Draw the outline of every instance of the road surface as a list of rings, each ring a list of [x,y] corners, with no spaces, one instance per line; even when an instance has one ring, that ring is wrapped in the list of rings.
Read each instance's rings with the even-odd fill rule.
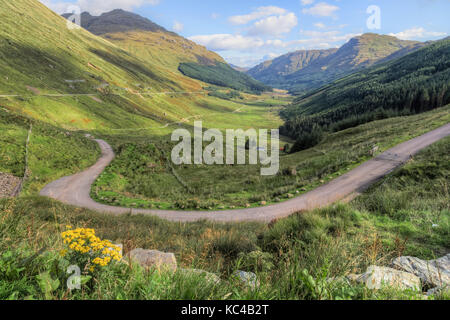
[[[184,222],[192,222],[205,219],[217,222],[235,222],[252,221],[269,222],[275,219],[286,217],[296,212],[309,210],[329,205],[338,201],[352,199],[365,190],[371,185],[409,160],[411,156],[443,138],[450,135],[450,123],[435,130],[401,144],[364,163],[356,168],[328,183],[298,197],[285,202],[263,207],[257,208],[216,211],[178,211],[143,209],[134,209],[111,206],[100,204],[92,200],[90,196],[91,185],[114,158],[114,153],[110,145],[102,140],[96,140],[102,149],[102,156],[95,165],[80,173],[60,179],[49,184],[41,191],[41,195],[53,198],[64,203],[105,213],[118,214],[140,214],[157,216],[171,221]]]

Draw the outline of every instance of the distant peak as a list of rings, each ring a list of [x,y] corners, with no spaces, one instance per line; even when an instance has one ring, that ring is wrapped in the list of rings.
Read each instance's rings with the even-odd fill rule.
[[[99,16],[94,16],[87,12],[83,12],[81,16],[81,23],[82,27],[97,35],[140,30],[140,31],[163,32],[169,33],[169,31],[148,19],[132,12],[126,11],[122,9],[115,9],[111,11],[103,13]],[[67,18],[73,14],[64,14],[61,16]]]

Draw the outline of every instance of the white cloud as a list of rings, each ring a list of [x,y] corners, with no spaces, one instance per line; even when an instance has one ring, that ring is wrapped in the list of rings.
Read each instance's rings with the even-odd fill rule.
[[[309,14],[315,16],[330,17],[334,17],[336,14],[336,10],[337,12],[340,8],[336,6],[323,2],[321,2],[310,8],[306,8],[301,11],[305,14]]]
[[[175,21],[173,26],[172,29],[175,32],[182,32],[184,28],[184,25],[182,23]]]
[[[326,25],[322,23],[318,22],[320,23],[316,23],[313,25],[317,28],[321,29],[325,29],[326,27]]]
[[[420,27],[413,27],[415,28],[408,29],[398,33],[391,33],[388,35],[394,36],[400,39],[405,40],[409,40],[421,38],[434,37],[443,37],[447,35],[447,33],[443,32],[436,32],[426,31],[424,28]]]
[[[189,39],[195,42],[205,46],[209,49],[212,50],[222,51],[231,50],[241,51],[260,47],[264,45],[264,41],[258,38],[250,37],[246,37],[241,35],[223,34],[213,34],[211,35],[199,35],[190,37]]]
[[[314,3],[315,0],[301,0],[301,4],[305,6],[306,5],[310,5],[310,4]]]
[[[359,33],[352,33],[342,34],[338,31],[335,30],[322,32],[320,31],[307,31],[301,30],[300,34],[309,38],[305,39],[295,40],[296,43],[301,44],[307,44],[310,46],[314,46],[318,44],[326,44],[328,47],[332,47],[331,43],[347,42],[349,39],[362,35]],[[325,45],[321,45],[322,48]]]
[[[252,21],[273,15],[281,15],[286,13],[287,11],[284,9],[279,7],[273,6],[267,6],[263,7],[258,8],[254,11],[249,14],[245,15],[241,15],[233,16],[229,18],[229,22],[235,25],[244,25]]]
[[[79,6],[82,12],[86,11],[94,15],[98,15],[102,13],[110,11],[114,9],[123,9],[129,11],[131,11],[136,8],[146,5],[155,5],[159,4],[160,0],[78,0],[74,3],[70,3],[66,2],[50,0],[40,0],[41,2],[54,11],[60,14],[62,13],[66,13],[69,7],[74,5]]]
[[[271,16],[258,21],[254,23],[252,27],[248,30],[248,34],[253,36],[257,35],[261,35],[276,36],[283,34],[288,33],[298,24],[297,16],[293,13],[289,13],[285,15],[275,16]]]

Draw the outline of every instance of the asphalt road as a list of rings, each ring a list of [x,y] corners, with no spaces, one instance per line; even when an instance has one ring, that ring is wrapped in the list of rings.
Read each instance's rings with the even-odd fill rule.
[[[401,144],[364,163],[358,167],[322,186],[298,197],[285,202],[258,208],[241,209],[217,211],[178,211],[143,209],[134,209],[111,206],[100,204],[92,200],[90,196],[91,185],[114,158],[114,153],[110,145],[102,140],[96,140],[102,149],[102,156],[95,165],[80,173],[60,179],[51,183],[44,188],[40,194],[60,201],[64,203],[105,213],[118,215],[126,213],[152,215],[172,221],[183,222],[192,222],[205,219],[218,222],[235,222],[252,221],[269,222],[275,219],[286,217],[296,212],[327,206],[338,201],[351,199],[361,193],[374,183],[406,162],[414,155],[423,149],[445,137],[450,135],[450,123],[435,130]]]

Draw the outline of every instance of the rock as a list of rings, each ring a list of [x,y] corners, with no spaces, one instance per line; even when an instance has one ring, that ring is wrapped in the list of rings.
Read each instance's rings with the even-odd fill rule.
[[[247,272],[238,270],[239,271],[237,271],[233,273],[233,277],[237,279],[244,284],[252,288],[253,289],[259,286],[260,284],[259,280],[257,278],[256,274],[255,274],[251,272]]]
[[[368,289],[380,289],[384,286],[391,287],[403,290],[408,289],[419,290],[422,288],[420,278],[413,274],[386,267],[370,266],[365,273],[359,276],[355,277],[348,277],[349,279],[365,285]]]
[[[287,198],[291,199],[294,198],[294,195],[289,193],[288,195],[287,193]]]
[[[199,276],[203,277],[206,282],[213,285],[219,285],[221,281],[220,277],[213,273],[208,272],[203,270],[195,269],[179,269],[179,272],[183,275],[188,277],[193,276]]]
[[[263,206],[267,205],[267,202],[266,201],[262,201],[261,200],[260,205]]]
[[[167,253],[161,252],[157,250],[147,250],[140,248],[132,250],[129,254],[130,258],[134,261],[138,263],[145,268],[155,268],[159,270],[164,270],[177,271],[177,262],[174,253]]]
[[[393,268],[414,274],[421,279],[423,283],[430,287],[435,287],[450,286],[450,254],[449,254],[439,259],[427,261],[423,260],[413,257],[400,257],[393,260],[392,265]]]
[[[277,202],[281,202],[281,199],[277,197],[277,198],[274,199],[276,203]]]
[[[249,208],[252,206],[250,204],[246,204],[246,207]]]

